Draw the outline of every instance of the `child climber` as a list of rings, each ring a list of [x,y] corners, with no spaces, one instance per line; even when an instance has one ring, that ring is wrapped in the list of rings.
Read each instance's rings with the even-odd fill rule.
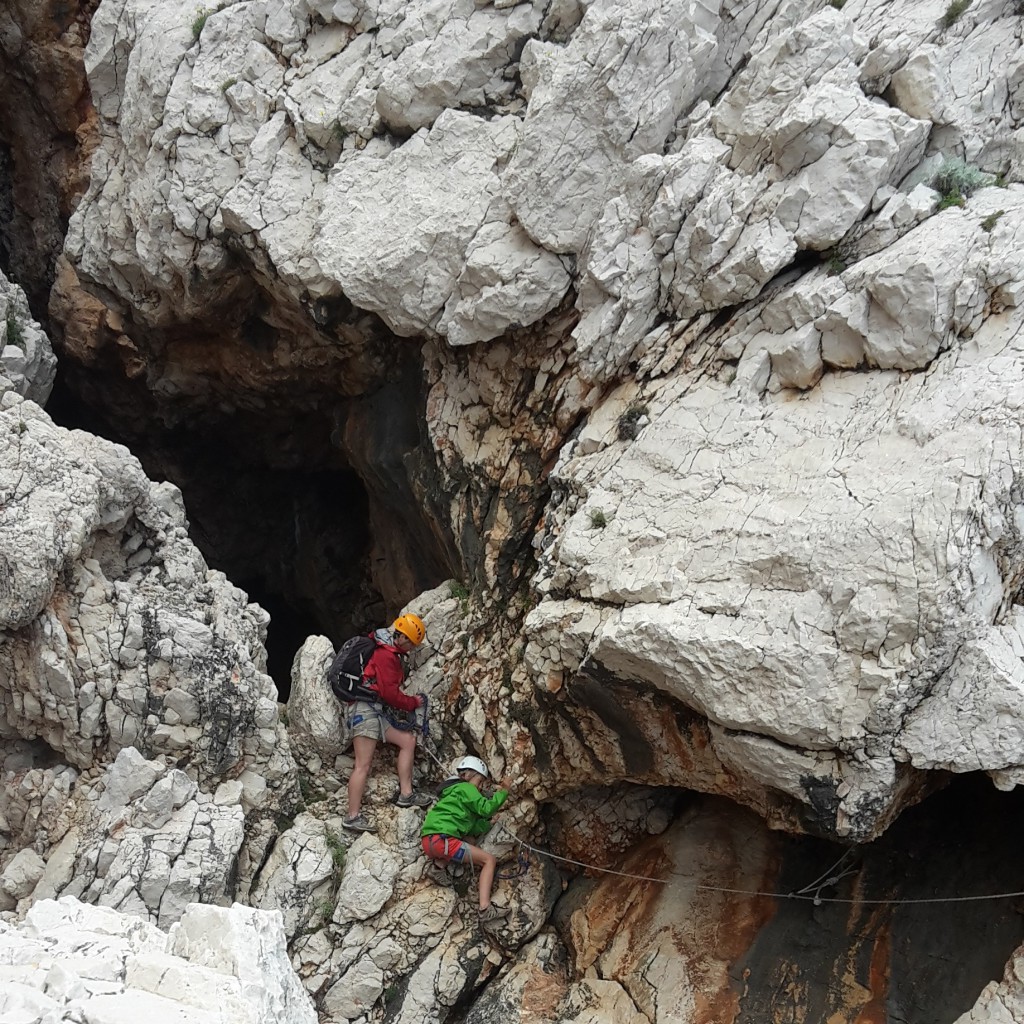
[[[466,756],[456,766],[457,777],[443,784],[438,802],[427,812],[421,831],[422,847],[427,856],[442,863],[452,862],[461,863],[468,857],[473,865],[479,869],[479,921],[485,926],[506,916],[508,911],[491,905],[491,894],[497,863],[493,855],[464,841],[465,836],[482,836],[490,827],[490,817],[508,800],[508,790],[501,789],[490,799],[482,794],[481,787],[488,779],[488,768],[480,758]]]

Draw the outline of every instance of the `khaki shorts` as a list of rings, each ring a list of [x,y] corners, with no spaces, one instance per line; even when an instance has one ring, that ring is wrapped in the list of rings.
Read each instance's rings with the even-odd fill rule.
[[[357,701],[349,705],[347,712],[347,724],[351,737],[365,737],[380,741],[384,741],[384,735],[390,724],[377,708],[368,702],[362,701]]]

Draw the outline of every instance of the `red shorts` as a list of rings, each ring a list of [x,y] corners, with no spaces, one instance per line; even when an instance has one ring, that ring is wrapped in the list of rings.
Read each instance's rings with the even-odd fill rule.
[[[436,860],[459,863],[465,858],[466,852],[465,844],[458,838],[437,834],[422,837],[421,844],[424,852],[427,856]]]

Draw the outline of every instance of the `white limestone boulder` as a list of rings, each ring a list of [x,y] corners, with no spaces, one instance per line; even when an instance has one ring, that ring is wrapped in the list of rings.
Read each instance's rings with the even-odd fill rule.
[[[503,189],[520,222],[533,239],[553,252],[581,252],[602,205],[611,197],[628,162],[645,154],[660,152],[678,117],[691,105],[717,52],[718,4],[702,5],[692,0],[645,0],[641,3],[600,0],[588,5],[582,22],[566,48],[530,42],[523,57],[529,100],[522,139],[503,178]]]
[[[447,108],[476,108],[508,102],[514,96],[515,83],[508,71],[524,41],[538,32],[543,16],[543,6],[530,3],[504,6],[480,6],[468,0],[451,4],[443,20],[429,27],[423,35],[402,48],[384,69],[376,96],[376,108],[384,123],[393,130],[411,132],[430,125]],[[392,30],[391,37],[401,31],[405,24]],[[384,46],[391,41],[385,36]]]
[[[251,899],[254,906],[282,913],[284,932],[291,938],[303,927],[312,927],[322,923],[325,916],[329,918],[333,902],[331,890],[333,877],[339,869],[334,860],[342,851],[341,837],[318,819],[303,813],[296,818],[294,824],[280,835],[260,871],[252,890]],[[332,844],[338,853],[332,853]]]
[[[188,538],[180,495],[170,484],[152,484],[125,448],[84,433],[58,429],[36,405],[9,393],[0,404],[0,631],[0,715],[7,731],[28,739],[40,738],[77,768],[112,760],[122,748],[137,746],[145,755],[164,754],[177,758],[192,750],[192,765],[200,779],[220,780],[228,772],[253,767],[277,785],[291,765],[277,718],[276,689],[264,671],[266,615],[220,574],[210,571]]]
[[[11,390],[43,406],[50,394],[56,371],[56,361],[48,337],[32,316],[24,292],[0,271],[0,375],[10,382],[7,386],[0,385],[0,395],[5,390]]]
[[[10,860],[0,875],[0,889],[6,895],[16,901],[27,896],[32,892],[45,870],[45,862],[32,848],[24,848]]]
[[[935,274],[936,290],[922,288],[870,260],[815,290],[802,284],[772,301],[776,316],[787,310],[794,330],[821,329],[844,296],[870,293],[884,273],[901,305],[885,321],[896,336],[928,345],[917,324],[930,326],[931,347],[914,360],[929,371],[916,375],[826,373],[799,403],[765,394],[775,354],[768,355],[759,384],[682,377],[659,392],[647,425],[632,442],[614,442],[592,455],[566,456],[553,474],[556,491],[573,495],[543,557],[539,586],[551,592],[528,619],[528,663],[539,687],[578,689],[584,705],[607,687],[642,687],[670,697],[711,722],[711,742],[732,772],[802,800],[815,827],[853,837],[871,835],[898,804],[906,777],[905,762],[921,768],[1012,770],[1021,762],[1013,721],[1019,670],[1011,636],[1012,568],[1020,557],[1019,453],[1022,314],[1011,282],[1021,279],[1019,234],[1024,228],[1023,192],[1015,188],[980,193],[965,210],[931,219],[899,242]],[[652,756],[637,773],[647,782],[659,779],[659,758]],[[987,228],[981,225],[997,202],[1006,210]],[[955,723],[957,719],[980,743],[972,750]],[[885,336],[873,327],[864,334],[875,343]]]
[[[333,693],[327,681],[327,672],[334,658],[334,646],[328,638],[323,636],[310,636],[296,654],[292,665],[291,686],[287,707],[289,737],[295,757],[304,763],[315,757],[321,765],[333,765],[335,758],[344,751],[346,744],[346,733],[343,708]]]
[[[367,833],[359,837],[348,851],[344,874],[338,891],[333,918],[337,924],[355,920],[365,920],[377,913],[392,896],[401,865],[399,859],[375,835]]]
[[[1002,979],[990,981],[983,989],[973,1007],[955,1020],[954,1024],[1020,1024],[1024,1019],[1024,950],[1018,948],[1007,962]]]
[[[138,919],[68,898],[36,904],[18,929],[0,923],[0,965],[6,981],[0,988],[0,1014],[10,1020],[79,1019],[100,1022],[146,1019],[184,1024],[271,1024],[315,1024],[316,1013],[289,964],[279,915],[234,905],[231,909],[192,906],[168,934]]]
[[[560,263],[510,227],[510,211],[501,196],[498,170],[519,142],[518,122],[510,117],[488,122],[467,114],[448,112],[438,118],[429,132],[420,132],[391,155],[377,160],[346,159],[331,174],[324,197],[322,229],[312,250],[319,265],[357,306],[377,312],[398,335],[409,335],[432,329],[449,334],[453,343],[464,344],[497,336],[510,326],[532,322],[559,302],[569,285]]]

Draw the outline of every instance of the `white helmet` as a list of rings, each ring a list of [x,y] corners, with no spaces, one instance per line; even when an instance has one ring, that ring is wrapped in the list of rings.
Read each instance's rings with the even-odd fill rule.
[[[488,769],[484,762],[480,759],[474,756],[466,756],[456,765],[456,771],[470,770],[479,774],[485,778],[489,777]]]

